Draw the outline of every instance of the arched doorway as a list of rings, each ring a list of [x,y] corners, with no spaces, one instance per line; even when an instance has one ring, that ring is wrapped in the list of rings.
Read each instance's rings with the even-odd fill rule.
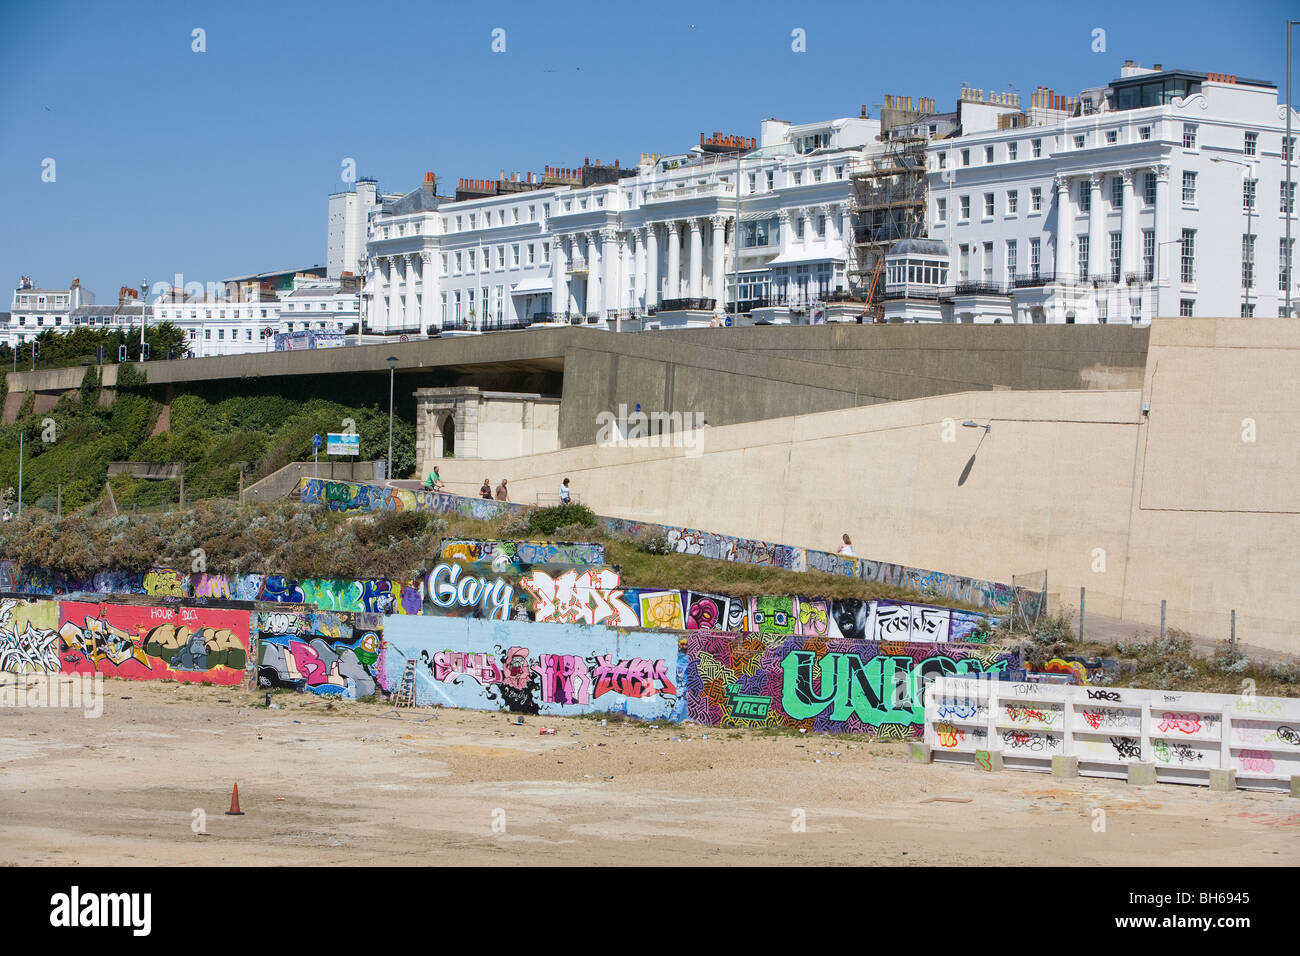
[[[446,412],[440,417],[439,430],[441,441],[441,457],[454,457],[455,449],[455,425],[454,418],[450,412]]]

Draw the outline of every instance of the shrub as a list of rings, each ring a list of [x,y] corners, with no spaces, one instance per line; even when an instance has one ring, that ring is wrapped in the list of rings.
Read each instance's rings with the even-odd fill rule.
[[[559,528],[569,526],[576,526],[580,532],[597,527],[596,517],[589,507],[578,503],[538,509],[530,515],[528,523],[528,534],[540,536],[554,536]]]

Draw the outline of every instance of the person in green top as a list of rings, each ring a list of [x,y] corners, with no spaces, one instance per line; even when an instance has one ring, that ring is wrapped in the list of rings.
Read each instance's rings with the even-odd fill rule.
[[[441,484],[441,477],[436,465],[426,479],[424,486],[429,489],[438,489]]]

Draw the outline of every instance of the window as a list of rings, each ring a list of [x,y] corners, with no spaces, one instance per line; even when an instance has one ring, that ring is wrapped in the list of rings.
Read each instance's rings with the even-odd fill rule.
[[[1248,305],[1243,303],[1240,312],[1240,316],[1246,318],[1254,318],[1255,305],[1253,303]]]
[[[1039,277],[1040,273],[1041,253],[1041,239],[1036,237],[1030,239],[1029,243],[1030,257],[1030,274],[1035,278]]]
[[[813,170],[813,176],[814,182],[822,182],[822,170],[820,167]]]
[[[1181,270],[1181,281],[1185,284],[1192,284],[1195,280],[1195,229],[1182,229],[1180,248]]]
[[[946,223],[946,199],[942,198],[938,198],[936,201],[936,214],[935,218],[937,223]]]
[[[960,221],[967,221],[970,217],[970,196],[959,196],[960,210]]]
[[[1279,273],[1278,290],[1285,292],[1288,287],[1291,264],[1294,239],[1288,244],[1287,238],[1281,238],[1279,242]]]
[[[1031,140],[1031,144],[1032,156],[1035,158],[1041,158],[1041,153],[1042,139],[1035,139]]]
[[[476,227],[476,213],[469,213],[469,226],[470,230],[474,230]]]
[[[995,213],[995,193],[986,193],[984,196],[984,217],[992,217]]]
[[[467,252],[467,261],[468,271],[472,272],[476,271],[476,253],[473,249]]]
[[[1081,234],[1077,238],[1078,257],[1077,258],[1079,279],[1083,280],[1087,278],[1089,274],[1089,235],[1085,234]]]
[[[1245,156],[1257,156],[1258,132],[1248,131],[1244,135],[1244,146],[1243,150]]]
[[[750,173],[748,176],[748,191],[750,195],[756,192],[756,173]]]
[[[1183,124],[1183,131],[1182,144],[1184,149],[1195,149],[1197,144],[1197,124]]]
[[[1280,185],[1280,212],[1286,214],[1293,214],[1295,207],[1295,182],[1288,183],[1284,180]]]
[[[1111,184],[1111,204],[1116,209],[1121,209],[1123,205],[1123,180],[1121,176],[1112,177]]]
[[[1110,130],[1106,132],[1106,144],[1115,144],[1118,140],[1118,130]]]
[[[1180,299],[1179,315],[1185,317],[1191,317],[1194,313],[1194,300],[1188,299]]]
[[[1143,274],[1146,281],[1154,280],[1155,258],[1156,247],[1154,230],[1143,230]]]
[[[448,270],[449,256],[446,254],[442,254],[441,259],[441,271],[442,275],[448,275]]]
[[[983,243],[983,277],[985,281],[991,283],[993,279],[993,241]]]
[[[961,165],[964,167],[970,165],[970,149],[961,149]]]
[[[1197,173],[1192,171],[1184,171],[1182,178],[1182,200],[1184,205],[1195,205],[1196,201],[1196,193]]]
[[[1006,270],[1009,281],[1015,277],[1017,266],[1017,242],[1009,239],[1006,243]]]
[[[511,262],[512,268],[517,268],[520,263],[520,244],[512,244],[511,249]]]
[[[1256,236],[1247,234],[1242,236],[1242,288],[1247,290],[1255,288],[1255,272],[1254,268],[1255,248]]]
[[[842,164],[834,166],[835,174],[835,178],[838,180],[842,180],[844,177],[844,167]]]
[[[939,169],[943,169],[946,168],[946,163],[947,153],[937,153],[937,164]]]
[[[1080,134],[1073,137],[1074,145],[1075,149],[1084,149],[1086,140],[1085,135]]]
[[[1157,175],[1153,172],[1147,172],[1144,176],[1144,203],[1148,206],[1154,206],[1156,202],[1157,188]]]
[[[542,242],[542,258],[543,264],[550,264],[550,259],[549,250],[550,246],[550,242]]]
[[[535,244],[530,242],[527,246],[527,263],[530,267],[535,264]]]
[[[1036,212],[1040,212],[1042,207],[1042,191],[1041,187],[1030,187],[1031,211]]]
[[[528,222],[536,222],[536,209],[535,205],[529,205],[528,210]]]
[[[826,231],[826,217],[823,215],[819,215],[816,220],[816,229],[817,237],[824,239]]]
[[[959,279],[963,282],[967,281],[969,277],[969,266],[970,250],[969,245],[963,244],[959,246]]]
[[[774,188],[774,171],[768,170],[766,173],[766,188],[769,192]]]
[[[1252,178],[1243,179],[1243,211],[1252,213],[1255,209],[1255,201],[1258,181]]]
[[[805,217],[801,215],[797,217],[795,225],[795,237],[801,240],[804,238],[804,229]]]
[[[1285,162],[1292,162],[1293,160],[1295,137],[1288,138],[1284,137],[1282,147],[1282,157]]]
[[[1117,282],[1121,280],[1121,233],[1113,231],[1110,235],[1110,273],[1112,281]]]
[[[1018,210],[1018,190],[1010,190],[1007,194],[1007,214],[1012,215],[1017,214]]]
[[[1007,153],[1009,161],[1016,161],[1018,154],[1018,144],[1015,142],[1011,142],[1007,144]]]
[[[793,176],[793,183],[796,187],[802,184],[802,171],[794,171]]]
[[[1092,192],[1090,182],[1087,178],[1080,182],[1079,193],[1079,208],[1081,213],[1087,213],[1091,211],[1091,198]]]
[[[1139,128],[1139,138],[1143,141],[1149,141],[1151,138],[1151,126],[1143,126]]]
[[[991,164],[994,162],[994,147],[990,145],[985,147],[985,164]]]
[[[463,265],[462,253],[458,251],[455,255],[455,274],[461,274]]]
[[[505,269],[505,251],[504,246],[497,246],[497,269]]]

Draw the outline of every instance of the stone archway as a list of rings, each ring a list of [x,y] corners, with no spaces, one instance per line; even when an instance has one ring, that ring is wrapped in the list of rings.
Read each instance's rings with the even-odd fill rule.
[[[435,436],[434,457],[455,457],[455,435],[456,429],[454,416],[449,412],[444,412],[439,416],[438,429]]]

